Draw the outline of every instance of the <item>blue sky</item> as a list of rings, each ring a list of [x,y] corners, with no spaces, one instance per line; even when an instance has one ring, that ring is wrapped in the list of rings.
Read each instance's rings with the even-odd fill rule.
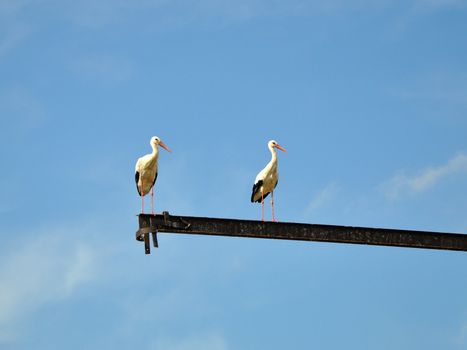
[[[185,215],[259,219],[260,207],[249,202],[252,181],[270,157],[265,143],[273,137],[289,151],[279,155],[281,181],[275,193],[278,220],[458,232],[467,233],[467,0],[350,1],[278,0],[102,1],[0,0],[0,152],[3,176],[0,185],[0,348],[5,349],[241,349],[467,349],[467,257],[466,253],[330,244],[160,234],[160,249],[145,257],[142,245],[134,240],[140,203],[133,180],[135,159],[150,151],[149,138],[156,134],[174,151],[161,151],[155,210]]]

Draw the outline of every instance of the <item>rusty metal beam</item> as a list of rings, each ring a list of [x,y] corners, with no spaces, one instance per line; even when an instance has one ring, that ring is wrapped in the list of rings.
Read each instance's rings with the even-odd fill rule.
[[[149,234],[152,234],[154,247],[158,247],[157,232],[193,234],[238,237],[262,238],[343,243],[403,247],[463,251],[467,251],[467,234],[421,231],[343,226],[279,222],[281,223],[244,220],[213,218],[182,216],[172,216],[167,212],[155,215],[145,214],[139,214],[139,229],[136,233],[136,240],[145,242],[145,253],[150,254]]]

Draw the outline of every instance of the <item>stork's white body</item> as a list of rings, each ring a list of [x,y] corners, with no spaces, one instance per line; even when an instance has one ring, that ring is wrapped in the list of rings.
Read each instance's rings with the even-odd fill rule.
[[[158,145],[170,152],[172,151],[157,137],[155,136],[151,138],[150,144],[152,148],[152,153],[146,155],[138,159],[135,166],[135,180],[138,193],[141,197],[142,203],[142,208],[141,213],[144,213],[144,196],[149,193],[151,193],[151,211],[154,215],[153,188],[155,184],[157,178],[158,172],[158,158],[159,154]]]
[[[257,188],[253,191],[252,198],[252,202],[259,202],[263,199],[270,193],[274,190],[277,185],[279,177],[277,163],[277,157],[276,152],[274,148],[270,148],[272,155],[271,161],[267,164],[265,168],[259,172],[255,179],[255,182],[253,188]]]
[[[262,221],[264,221],[264,200],[271,192],[272,221],[275,221],[274,212],[274,190],[277,185],[279,177],[278,170],[278,161],[275,147],[285,152],[287,152],[276,141],[272,140],[268,142],[268,147],[271,153],[271,159],[264,169],[259,172],[255,179],[252,191],[251,202],[257,202],[261,203],[262,207]]]
[[[137,161],[135,168],[135,174],[139,174],[138,179],[136,185],[137,185],[138,193],[142,196],[148,194],[154,185],[157,177],[158,167],[158,151],[157,146],[155,146],[152,153],[139,158]]]

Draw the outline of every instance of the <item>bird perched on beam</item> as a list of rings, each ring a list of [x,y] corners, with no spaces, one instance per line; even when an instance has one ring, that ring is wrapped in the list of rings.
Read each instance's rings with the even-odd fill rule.
[[[169,152],[173,152],[161,141],[160,137],[154,136],[150,139],[150,144],[152,148],[152,153],[144,155],[137,160],[135,168],[135,180],[138,193],[141,197],[142,201],[142,206],[141,213],[144,213],[144,196],[150,192],[151,196],[151,213],[154,214],[154,202],[153,197],[154,185],[158,175],[158,157],[159,153],[158,146],[160,146]]]
[[[264,223],[264,200],[270,192],[271,194],[272,221],[275,222],[274,210],[274,198],[273,194],[274,190],[277,185],[279,176],[277,169],[277,159],[276,148],[284,152],[288,152],[284,148],[279,145],[275,140],[270,140],[268,143],[268,147],[270,151],[272,156],[271,160],[264,169],[260,171],[256,177],[252,190],[251,202],[256,202],[261,203],[262,207],[262,220]]]

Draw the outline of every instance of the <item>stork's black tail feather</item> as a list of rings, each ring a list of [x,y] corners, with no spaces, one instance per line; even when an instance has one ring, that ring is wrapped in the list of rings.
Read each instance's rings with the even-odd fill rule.
[[[137,191],[140,196],[141,196],[141,194],[140,189],[138,185],[139,179],[139,173],[137,170],[135,174],[135,179]]]
[[[259,192],[263,184],[263,180],[259,180],[258,182],[254,184],[252,190],[251,200],[252,204],[254,202],[261,203],[261,197],[255,201],[254,198]],[[263,197],[264,200],[268,194],[267,192]]]

